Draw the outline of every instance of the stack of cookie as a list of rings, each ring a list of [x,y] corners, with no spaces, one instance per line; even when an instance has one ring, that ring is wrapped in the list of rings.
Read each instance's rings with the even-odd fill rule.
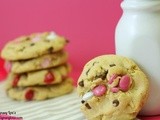
[[[71,78],[67,77],[70,71],[70,67],[68,63],[67,62],[68,58],[68,54],[67,53],[64,49],[68,42],[64,37],[59,36],[53,32],[46,32],[44,33],[40,33],[32,34],[28,36],[23,36],[11,41],[6,45],[2,51],[1,55],[6,61],[5,67],[8,72],[7,82],[6,85],[6,89],[7,95],[13,99],[19,100],[23,100],[27,101],[32,100],[42,100],[59,96],[69,93],[73,90],[72,82]]]

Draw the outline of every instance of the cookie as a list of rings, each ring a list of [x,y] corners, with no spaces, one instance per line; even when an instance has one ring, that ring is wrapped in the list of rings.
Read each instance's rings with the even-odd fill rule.
[[[7,70],[12,72],[15,73],[22,73],[32,71],[43,69],[49,68],[53,67],[58,66],[67,62],[68,56],[67,52],[63,51],[58,52],[44,55],[37,58],[26,60],[17,61],[7,62],[8,65],[5,65],[9,67],[9,68],[6,67]],[[11,70],[8,70],[9,69]]]
[[[25,87],[21,87],[11,88],[6,90],[8,96],[13,99],[18,100],[26,101],[37,100],[37,101],[39,100],[43,100],[56,97],[64,95],[68,93],[72,92],[73,88],[72,81],[70,78],[66,78],[62,83],[53,85],[43,86],[39,86]]]
[[[78,85],[77,89],[79,94],[82,98],[82,102],[81,109],[83,113],[84,113],[88,120],[134,120],[141,109],[145,103],[148,97],[149,87],[149,83],[147,77],[133,61],[125,57],[113,55],[103,55],[98,57],[97,57],[90,61],[85,65],[83,70],[78,80]]]
[[[7,60],[11,61],[20,60],[24,60],[34,58],[41,56],[45,54],[47,54],[51,53],[56,52],[64,48],[68,41],[63,37],[61,36],[59,36],[52,32],[46,32],[44,33],[37,33],[26,36],[23,36],[15,39],[15,40],[8,42],[4,48],[3,49],[1,55],[1,57]]]
[[[64,64],[66,65],[62,65],[55,68],[52,68],[38,71],[32,72],[27,73],[19,74],[10,73],[8,76],[6,86],[8,89],[14,87],[21,87],[32,86],[43,85],[47,85],[56,84],[62,82],[63,79],[67,77],[69,72],[70,72],[70,65],[68,64]]]

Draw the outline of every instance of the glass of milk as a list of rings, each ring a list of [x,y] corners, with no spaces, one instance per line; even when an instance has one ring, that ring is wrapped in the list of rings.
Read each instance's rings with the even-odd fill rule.
[[[121,4],[122,10],[123,8],[123,13],[121,18],[116,28],[115,38],[116,50],[116,54],[118,55],[122,55],[130,58],[134,60],[146,74],[148,77],[150,81],[150,93],[149,98],[147,102],[141,112],[142,115],[156,115],[160,114],[160,0],[124,0]]]

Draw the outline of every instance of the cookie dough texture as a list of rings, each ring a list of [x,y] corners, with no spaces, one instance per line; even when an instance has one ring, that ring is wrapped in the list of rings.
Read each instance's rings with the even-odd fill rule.
[[[17,100],[27,101],[30,100],[43,100],[56,97],[67,94],[71,92],[72,92],[73,88],[72,82],[71,78],[66,78],[62,83],[54,85],[42,86],[25,87],[19,87],[7,89],[7,95],[11,98]]]
[[[107,90],[105,94],[101,96],[98,97],[94,95],[87,100],[86,101],[82,101],[81,109],[83,113],[84,113],[88,120],[134,120],[141,109],[145,103],[148,97],[149,89],[149,83],[147,77],[133,61],[125,57],[113,55],[103,55],[98,57],[97,57],[90,61],[85,65],[83,70],[78,80],[78,84],[77,88],[79,95],[83,97],[86,93],[93,90],[96,86],[101,85],[106,85]],[[109,84],[109,79],[115,74],[119,76],[120,77],[116,77],[120,80],[122,76],[126,75],[130,76],[131,80],[130,86],[128,90],[126,91],[119,90],[118,92],[113,92],[111,91],[112,87],[118,88],[118,84],[115,79],[113,83],[114,84]]]
[[[62,64],[66,63],[68,58],[68,53],[65,51],[60,51],[55,53],[49,54],[48,54],[41,56],[37,58],[26,60],[17,61],[13,61],[11,62],[12,66],[11,71],[14,73],[22,73],[32,71],[43,69],[54,67],[55,67]]]
[[[6,45],[3,49],[1,54],[2,58],[3,58],[10,61],[18,60],[22,60],[34,58],[41,56],[45,54],[56,52],[64,48],[67,43],[67,41],[64,37],[56,35],[52,35],[54,34],[51,32],[46,32],[42,33],[37,33],[26,36],[22,36],[13,40],[6,44]]]
[[[64,64],[66,65],[63,65],[53,68],[37,71],[27,73],[19,74],[10,73],[8,76],[6,84],[6,88],[8,89],[14,87],[23,87],[32,86],[43,85],[47,85],[56,84],[62,82],[64,78],[66,78],[71,70],[71,68],[69,64]],[[49,81],[45,81],[47,75],[49,75],[49,79],[50,79]]]

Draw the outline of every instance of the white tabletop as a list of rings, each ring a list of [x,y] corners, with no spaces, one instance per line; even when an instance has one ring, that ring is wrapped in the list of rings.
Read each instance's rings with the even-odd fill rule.
[[[42,101],[22,102],[18,101],[14,101],[7,97],[4,90],[4,83],[0,83],[0,112],[13,112],[15,117],[16,116],[19,117],[23,117],[23,120],[63,120],[85,120],[84,116],[83,115],[80,111],[80,99],[79,99],[75,89],[71,94],[66,95],[56,98]]]

